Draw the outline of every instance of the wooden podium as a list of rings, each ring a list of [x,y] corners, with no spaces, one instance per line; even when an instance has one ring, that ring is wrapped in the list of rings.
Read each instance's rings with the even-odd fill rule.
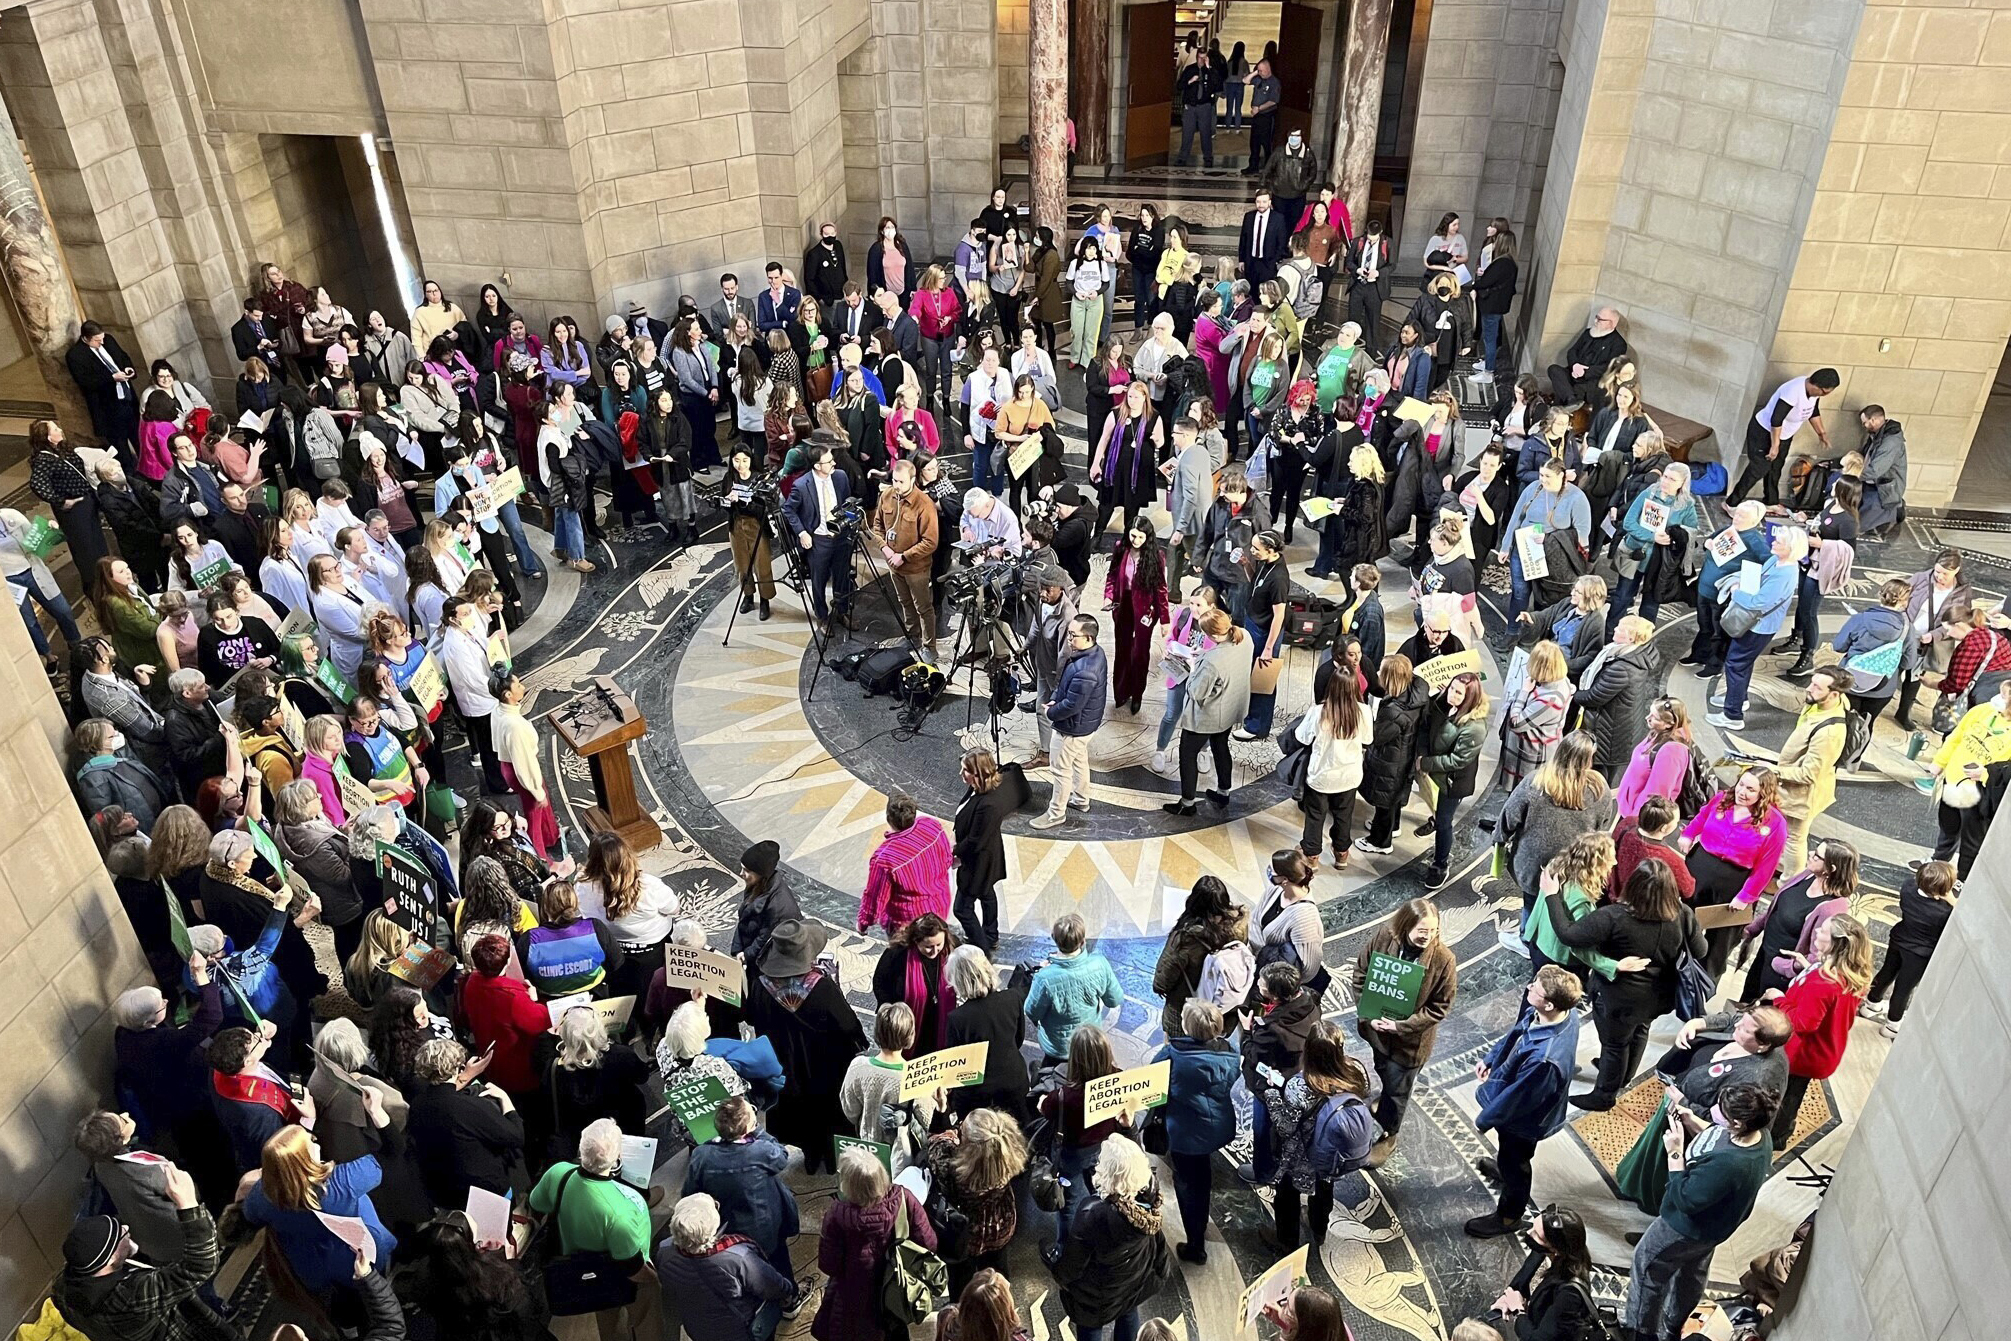
[[[629,743],[644,738],[648,726],[631,698],[608,676],[596,676],[585,690],[546,716],[558,737],[589,763],[597,804],[584,812],[584,821],[590,833],[616,831],[638,852],[653,848],[662,842],[661,828],[638,805],[628,750]]]

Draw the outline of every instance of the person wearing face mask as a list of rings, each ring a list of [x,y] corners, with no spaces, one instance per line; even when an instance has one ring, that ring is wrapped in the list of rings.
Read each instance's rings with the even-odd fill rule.
[[[891,216],[883,216],[876,231],[875,240],[867,253],[867,288],[872,295],[885,292],[893,295],[900,310],[905,311],[913,290],[914,267],[910,246]]]
[[[840,302],[848,275],[845,251],[834,222],[826,220],[820,224],[817,239],[806,250],[803,256],[801,278],[804,291],[828,308]]]
[[[104,718],[88,718],[71,733],[72,753],[78,764],[75,780],[76,795],[86,814],[92,814],[117,804],[136,819],[142,832],[151,831],[158,816],[173,800],[173,789],[154,769],[125,753],[128,743],[123,732]]]
[[[1318,161],[1306,143],[1304,132],[1296,128],[1289,132],[1284,146],[1272,152],[1260,175],[1260,182],[1271,191],[1278,211],[1284,220],[1295,221],[1302,216],[1306,199],[1317,187],[1321,179]]]
[[[1449,1012],[1458,991],[1455,957],[1439,936],[1440,919],[1437,907],[1426,899],[1413,899],[1399,906],[1386,924],[1363,945],[1353,969],[1353,989],[1358,998],[1366,983],[1372,957],[1381,954],[1424,965],[1424,976],[1415,1008],[1409,1016],[1358,1021],[1357,1030],[1370,1047],[1381,1093],[1374,1110],[1379,1130],[1366,1167],[1379,1168],[1393,1152],[1417,1076],[1431,1060],[1438,1026]]]

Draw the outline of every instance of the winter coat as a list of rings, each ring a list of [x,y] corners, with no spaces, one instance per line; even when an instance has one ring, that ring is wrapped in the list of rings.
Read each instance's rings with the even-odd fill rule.
[[[1398,808],[1409,793],[1420,732],[1431,697],[1427,684],[1415,677],[1403,694],[1378,700],[1374,735],[1365,757],[1364,778],[1359,795],[1368,805],[1378,808]]]
[[[730,951],[741,957],[750,968],[755,967],[766,948],[774,927],[781,922],[801,919],[801,909],[795,895],[784,886],[781,873],[770,876],[763,892],[752,898],[744,898],[739,907]]]
[[[1623,649],[1615,646],[1594,674],[1588,667],[1588,678],[1576,693],[1576,702],[1583,711],[1581,729],[1591,732],[1598,741],[1594,760],[1599,767],[1624,766],[1630,759],[1634,746],[1647,734],[1646,711],[1655,694],[1660,661],[1652,646],[1640,644]]]
[[[1309,989],[1302,988],[1294,996],[1279,1002],[1267,1011],[1253,1001],[1253,1021],[1244,1037],[1242,1067],[1246,1087],[1255,1094],[1262,1083],[1257,1072],[1258,1065],[1267,1065],[1287,1075],[1298,1069],[1307,1038],[1320,1019],[1321,998]]]
[[[1876,606],[1859,611],[1848,618],[1833,640],[1832,646],[1846,661],[1898,641],[1903,641],[1901,663],[1906,663],[1917,644],[1908,635],[1908,623],[1903,613],[1883,606]],[[1897,690],[1899,677],[1897,670],[1893,674],[1880,678],[1867,673],[1851,672],[1852,682],[1846,686],[1852,694],[1865,698],[1888,699]]]
[[[1248,714],[1252,660],[1247,635],[1243,641],[1225,641],[1207,649],[1197,659],[1187,681],[1186,697],[1180,721],[1182,730],[1203,734],[1224,732],[1241,723]]]
[[[1424,963],[1425,974],[1415,1013],[1395,1022],[1395,1033],[1375,1029],[1370,1022],[1357,1021],[1357,1031],[1375,1053],[1386,1056],[1409,1069],[1419,1068],[1430,1062],[1438,1027],[1448,1013],[1457,993],[1457,966],[1452,950],[1436,939],[1423,951],[1399,943],[1395,932],[1386,925],[1376,931],[1362,947],[1353,970],[1353,987],[1357,998],[1366,982],[1371,955],[1379,953]]]
[[[1375,1123],[1366,1104],[1356,1095],[1346,1092],[1326,1097],[1312,1088],[1303,1074],[1289,1076],[1281,1088],[1263,1087],[1256,1100],[1265,1104],[1272,1124],[1272,1137],[1276,1153],[1276,1170],[1272,1186],[1281,1188],[1288,1184],[1302,1194],[1314,1193],[1317,1181],[1315,1139],[1324,1123],[1336,1123],[1345,1150],[1357,1151],[1365,1157],[1373,1139]],[[1334,1110],[1330,1117],[1322,1113],[1329,1108]]]
[[[459,1208],[466,1204],[468,1187],[479,1186],[500,1195],[509,1194],[522,1173],[524,1149],[523,1116],[519,1113],[504,1114],[498,1102],[472,1088],[458,1089],[451,1083],[415,1086],[410,1093],[408,1125],[413,1152],[424,1174],[427,1190],[438,1207]]]
[[[877,1202],[861,1206],[839,1199],[825,1211],[820,1228],[817,1265],[826,1277],[823,1298],[809,1330],[816,1341],[854,1341],[886,1334],[880,1299],[882,1273],[900,1211],[905,1206],[908,1236],[931,1252],[938,1246],[935,1231],[920,1203],[903,1187],[896,1187]]]
[[[769,1114],[768,1130],[777,1140],[806,1149],[830,1150],[832,1134],[848,1129],[837,1095],[852,1058],[866,1049],[866,1039],[859,1019],[834,979],[820,974],[794,1009],[764,976],[750,975],[743,1007],[745,1021],[770,1039],[787,1080],[781,1098]]]
[[[1163,1111],[1171,1153],[1201,1155],[1212,1154],[1232,1141],[1236,1131],[1236,1110],[1230,1093],[1241,1062],[1231,1044],[1221,1037],[1205,1044],[1188,1037],[1173,1037],[1152,1059],[1170,1061],[1169,1096]]]
[[[947,1023],[947,1040],[950,1048],[980,1042],[988,1044],[983,1079],[979,1085],[954,1089],[949,1094],[953,1110],[960,1115],[978,1107],[992,1107],[1023,1116],[1030,1080],[1021,1050],[1025,1032],[1026,975],[1015,971],[1012,981],[981,997],[960,1001],[950,1012]]]
[[[1068,737],[1092,736],[1103,723],[1109,684],[1107,656],[1099,645],[1088,649],[1069,656],[1060,666],[1050,709],[1045,709],[1055,732]]]
[[[349,845],[346,833],[320,819],[297,825],[274,824],[274,839],[292,869],[300,871],[322,903],[321,922],[330,926],[345,926],[364,915],[366,910],[352,884]]]
[[[110,805],[121,806],[136,819],[142,832],[151,832],[160,812],[175,800],[173,790],[154,770],[136,760],[116,755],[94,757],[79,768],[76,778],[76,794],[85,815],[92,815]]]
[[[1602,1003],[1616,1014],[1650,1020],[1675,1009],[1678,981],[1676,966],[1682,950],[1701,960],[1708,949],[1695,915],[1687,905],[1679,906],[1675,921],[1647,921],[1637,917],[1625,903],[1606,903],[1573,923],[1561,907],[1562,895],[1548,898],[1551,924],[1560,942],[1573,950],[1594,950],[1617,960],[1637,955],[1649,959],[1649,966],[1637,972],[1622,973],[1598,986]]]
[[[1561,736],[1575,690],[1567,678],[1540,685],[1528,685],[1520,695],[1504,706],[1500,767],[1508,777],[1521,778],[1532,774],[1550,759]]]
[[[1541,1140],[1561,1129],[1568,1115],[1567,1097],[1575,1068],[1580,1021],[1576,1011],[1567,1011],[1556,1023],[1542,1024],[1525,1000],[1515,1026],[1488,1051],[1485,1061],[1491,1072],[1476,1094],[1480,1106],[1475,1125],[1481,1131],[1496,1130],[1528,1140]]]
[[[220,1259],[216,1225],[206,1210],[199,1206],[176,1213],[184,1241],[181,1257],[174,1265],[157,1269],[133,1260],[108,1275],[86,1275],[66,1269],[57,1276],[51,1288],[52,1299],[72,1327],[96,1341],[235,1341],[241,1334],[235,1326],[219,1317],[196,1293],[215,1276]]]
[[[1543,868],[1581,834],[1610,830],[1618,813],[1616,798],[1601,780],[1598,784],[1596,798],[1581,810],[1556,805],[1536,784],[1533,776],[1520,780],[1503,808],[1496,829],[1496,841],[1509,845],[1511,872],[1518,886],[1532,898],[1538,889]]]
[[[1026,1001],[1025,1012],[1034,1024],[1044,1056],[1066,1057],[1073,1032],[1084,1023],[1101,1023],[1107,1011],[1121,1007],[1124,993],[1109,960],[1099,953],[1086,950],[1071,956],[1055,956],[1034,974]]]
[[[548,1032],[551,1022],[546,1005],[532,1000],[524,980],[500,974],[494,976],[471,974],[461,984],[460,1009],[477,1050],[495,1045],[495,1054],[483,1078],[513,1095],[527,1094],[540,1084],[532,1056],[540,1039]]]
[[[710,1341],[751,1341],[754,1316],[769,1302],[786,1302],[794,1292],[791,1282],[783,1277],[750,1242],[736,1242],[693,1255],[682,1252],[668,1234],[657,1246],[654,1261],[661,1285],[666,1316],[665,1335],[674,1338],[680,1333]]]
[[[1156,1202],[1128,1204],[1095,1196],[1080,1204],[1071,1223],[1069,1240],[1052,1272],[1060,1286],[1063,1309],[1079,1333],[1091,1328],[1102,1328],[1151,1299],[1172,1273],[1171,1253],[1164,1238]]]
[[[956,1131],[951,1131],[932,1137],[926,1151],[926,1160],[936,1189],[944,1195],[950,1205],[963,1212],[969,1219],[968,1255],[975,1257],[1001,1249],[1011,1242],[1017,1229],[1017,1201],[1014,1180],[1010,1179],[993,1188],[978,1190],[962,1186],[956,1172],[956,1156],[959,1140]]]
[[[1607,608],[1602,606],[1582,618],[1572,634],[1570,645],[1561,647],[1566,659],[1567,670],[1574,682],[1578,679],[1607,642]],[[1558,622],[1574,611],[1569,596],[1533,613],[1521,639],[1523,645],[1532,647],[1536,641],[1555,640],[1554,631]]]
[[[746,1140],[733,1141],[717,1138],[697,1147],[691,1154],[681,1196],[706,1193],[718,1203],[723,1230],[750,1238],[772,1261],[801,1230],[795,1195],[781,1179],[789,1161],[787,1150],[775,1139],[759,1131]]]
[[[1476,715],[1462,722],[1454,719],[1442,697],[1432,696],[1419,741],[1419,768],[1453,796],[1463,798],[1473,794],[1486,728],[1486,721]]]
[[[1167,937],[1154,970],[1153,991],[1166,999],[1162,1014],[1162,1027],[1169,1038],[1181,1034],[1180,1016],[1185,1004],[1197,990],[1204,963],[1208,956],[1235,938],[1226,920],[1212,920],[1179,923]]]

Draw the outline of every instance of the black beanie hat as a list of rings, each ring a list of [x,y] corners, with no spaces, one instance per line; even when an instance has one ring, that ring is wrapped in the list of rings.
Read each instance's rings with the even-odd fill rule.
[[[755,843],[746,849],[741,858],[742,867],[758,876],[764,882],[772,878],[779,864],[780,854],[779,844],[771,839]]]
[[[64,1240],[63,1253],[67,1268],[81,1275],[91,1275],[102,1269],[110,1262],[122,1237],[120,1222],[114,1217],[106,1215],[91,1215],[82,1218],[72,1228]]]

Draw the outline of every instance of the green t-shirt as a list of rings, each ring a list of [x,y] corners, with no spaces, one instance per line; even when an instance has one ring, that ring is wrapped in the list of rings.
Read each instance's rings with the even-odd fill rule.
[[[611,1178],[598,1178],[579,1171],[574,1163],[558,1163],[547,1170],[530,1193],[530,1210],[541,1215],[551,1212],[558,1197],[560,1183],[571,1173],[557,1217],[562,1252],[604,1252],[618,1260],[646,1258],[649,1246],[650,1224],[648,1205],[641,1193]]]

